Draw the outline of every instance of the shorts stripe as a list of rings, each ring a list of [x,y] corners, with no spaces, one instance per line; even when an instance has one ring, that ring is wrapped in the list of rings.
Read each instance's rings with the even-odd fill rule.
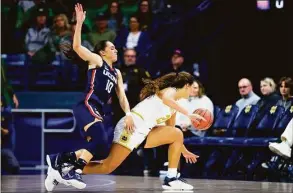
[[[84,101],[86,106],[91,114],[91,115],[100,120],[103,120],[102,116],[97,112],[93,110],[93,109],[89,103],[88,102],[88,101],[93,93],[94,91],[94,83],[96,71],[96,69],[92,71],[91,83],[91,87],[90,87],[91,89],[87,95],[85,101]]]

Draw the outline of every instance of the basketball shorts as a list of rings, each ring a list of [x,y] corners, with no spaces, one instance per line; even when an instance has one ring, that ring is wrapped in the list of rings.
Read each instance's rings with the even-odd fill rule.
[[[79,103],[73,108],[73,111],[76,121],[78,127],[79,127],[82,137],[86,138],[87,135],[85,131],[84,132],[84,127],[95,120],[96,119],[103,121],[102,111],[102,107],[94,103],[89,102],[87,106],[83,101]]]
[[[121,145],[131,150],[132,151],[133,149],[138,147],[146,138],[150,131],[150,129],[149,127],[143,119],[137,115],[133,113],[132,114],[132,115],[134,123],[134,132],[131,134],[127,133],[126,129],[125,128],[125,117],[122,118],[117,124],[114,131],[114,136],[113,143],[116,143]]]

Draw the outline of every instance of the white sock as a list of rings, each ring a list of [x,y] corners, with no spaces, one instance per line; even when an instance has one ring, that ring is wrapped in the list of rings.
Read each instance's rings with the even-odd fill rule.
[[[290,145],[288,141],[286,140],[284,140],[283,143],[287,145],[288,145],[289,148],[290,146]]]
[[[167,176],[168,178],[172,178],[177,176],[177,168],[168,168]]]

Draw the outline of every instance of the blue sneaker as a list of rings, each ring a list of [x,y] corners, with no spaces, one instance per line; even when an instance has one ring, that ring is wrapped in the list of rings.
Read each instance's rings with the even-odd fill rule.
[[[78,189],[84,189],[86,186],[86,184],[82,179],[81,175],[82,171],[78,169],[79,170],[71,169],[67,174],[63,176],[63,180],[67,182],[65,183],[71,183],[69,184]]]

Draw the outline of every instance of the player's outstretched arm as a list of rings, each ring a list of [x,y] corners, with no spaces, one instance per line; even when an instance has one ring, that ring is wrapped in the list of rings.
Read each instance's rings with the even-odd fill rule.
[[[183,107],[175,100],[176,90],[172,88],[169,88],[163,93],[162,98],[164,104],[179,112],[188,117],[192,120],[198,122],[200,120],[204,120],[205,122],[205,119],[201,116],[197,114],[189,114],[187,110]]]
[[[97,54],[93,53],[89,50],[81,45],[81,34],[82,26],[86,16],[86,12],[84,12],[81,4],[77,3],[75,6],[76,18],[76,27],[73,40],[73,48],[76,53],[85,61],[89,61],[87,62],[91,65],[93,64],[100,67],[100,65],[101,67],[103,62],[101,57]]]
[[[118,83],[116,89],[116,93],[118,97],[120,105],[123,110],[126,114],[125,124],[128,131],[128,132],[132,133],[134,130],[134,124],[133,120],[131,116],[130,110],[130,106],[124,90],[123,81],[122,75],[120,71],[117,68],[118,78]]]
[[[176,91],[176,90],[171,88],[169,89],[168,89],[164,92],[162,96],[162,100],[164,104],[181,113],[186,116],[190,115],[189,114],[187,110],[177,103],[175,99]]]

